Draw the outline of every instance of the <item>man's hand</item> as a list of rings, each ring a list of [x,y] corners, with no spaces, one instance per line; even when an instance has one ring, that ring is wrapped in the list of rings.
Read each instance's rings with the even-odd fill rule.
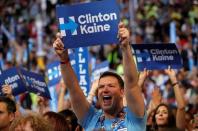
[[[90,94],[94,95],[98,95],[96,93],[96,91],[98,88],[98,84],[99,80],[94,80],[96,81],[93,81],[90,92]]]
[[[10,85],[3,85],[2,88],[3,95],[4,94],[7,96],[12,96],[12,89]]]
[[[146,71],[146,67],[143,72],[140,72],[138,81],[138,85],[142,88],[145,80],[148,75],[149,75],[149,71],[147,69]]]
[[[53,48],[54,48],[56,53],[59,57],[61,62],[65,62],[69,60],[68,53],[67,49],[64,49],[64,45],[61,39],[61,35],[62,34],[58,33],[57,32],[56,39],[53,44]]]
[[[62,78],[59,84],[60,84],[60,91],[64,93],[65,95],[65,91],[67,90],[67,88]]]
[[[89,94],[87,98],[88,102],[91,103],[92,103],[94,96],[98,96],[97,95],[98,84],[99,80],[94,80],[96,81],[93,81]]]
[[[177,83],[176,72],[172,69],[171,69],[169,65],[168,69],[165,69],[165,72],[169,77],[172,83]]]
[[[38,106],[43,107],[41,106],[46,107],[50,104],[49,103],[48,99],[45,98],[41,96],[38,96]]]
[[[10,98],[10,99],[14,100],[14,97],[12,93],[12,89],[11,86],[6,84],[7,85],[3,85],[2,87],[2,91],[5,96]]]
[[[123,48],[128,46],[129,44],[130,38],[130,34],[127,28],[126,29],[124,25],[121,21],[119,24],[119,26],[118,35],[120,43],[121,43],[121,47]]]

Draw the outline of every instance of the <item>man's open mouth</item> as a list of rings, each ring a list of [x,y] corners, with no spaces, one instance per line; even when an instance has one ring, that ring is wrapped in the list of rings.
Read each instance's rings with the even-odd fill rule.
[[[103,97],[103,101],[105,105],[108,104],[110,104],[112,99],[112,97],[107,95],[106,95],[104,96]]]

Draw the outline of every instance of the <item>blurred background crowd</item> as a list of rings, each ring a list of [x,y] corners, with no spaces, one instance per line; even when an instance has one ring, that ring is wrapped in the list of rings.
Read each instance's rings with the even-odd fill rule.
[[[120,16],[125,25],[131,29],[135,43],[139,44],[144,43],[170,43],[170,23],[173,22],[176,24],[176,44],[179,50],[183,60],[183,68],[177,72],[177,77],[181,84],[181,88],[185,96],[186,106],[185,110],[190,120],[193,119],[193,115],[197,114],[198,106],[198,1],[194,0],[134,0],[133,7],[134,14],[133,23],[131,23],[130,4],[131,4],[129,0],[118,0],[121,13]],[[58,31],[56,17],[55,8],[57,4],[73,4],[81,2],[88,2],[94,0],[13,0],[0,0],[0,67],[4,70],[14,66],[22,66],[33,72],[40,73],[46,76],[46,65],[51,62],[58,59],[53,50],[52,44]],[[143,86],[143,92],[145,97],[145,101],[148,105],[153,89],[157,86],[160,90],[163,98],[166,103],[170,104],[173,109],[176,107],[174,93],[170,81],[164,73],[163,71],[152,71]],[[121,53],[118,45],[114,44],[109,45],[89,47],[90,56],[98,63],[107,60],[110,62],[110,68],[116,71],[121,75],[123,72],[121,60]],[[32,109],[31,103],[35,100],[32,97],[24,96],[19,99],[21,103],[25,101],[22,107]]]

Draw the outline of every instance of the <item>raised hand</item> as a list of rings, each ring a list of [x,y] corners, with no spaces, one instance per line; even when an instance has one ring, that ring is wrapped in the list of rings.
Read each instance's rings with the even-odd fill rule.
[[[9,99],[15,100],[13,95],[12,92],[12,87],[11,86],[6,84],[7,85],[3,85],[2,87],[2,91],[5,96],[11,98]]]
[[[129,45],[130,38],[130,34],[127,28],[126,29],[124,25],[121,21],[119,24],[119,28],[118,32],[119,40],[121,44],[121,47],[127,47],[125,46]]]
[[[169,77],[172,83],[172,84],[177,83],[176,72],[172,69],[171,69],[169,65],[168,69],[163,70],[165,71],[165,72]]]
[[[155,87],[152,92],[151,97],[152,95],[152,101],[155,107],[156,107],[160,104],[162,100],[162,96],[159,88],[157,87]]]
[[[168,69],[165,70],[165,72],[169,77],[172,83],[172,86],[174,90],[176,100],[177,104],[176,122],[176,127],[180,129],[184,129],[186,127],[185,114],[185,104],[184,95],[181,91],[180,87],[178,86],[180,86],[176,77],[176,72],[172,69],[171,69],[169,65]]]
[[[49,100],[41,96],[38,96],[38,105],[40,106],[44,106],[45,107],[49,105],[48,101]]]
[[[4,94],[7,96],[11,96],[12,94],[12,90],[11,86],[6,84],[7,85],[3,85],[2,88],[3,95]]]
[[[60,91],[62,91],[65,95],[65,91],[67,90],[67,88],[63,80],[64,79],[61,79],[60,84]]]
[[[58,33],[57,32],[56,39],[53,44],[53,48],[54,48],[56,53],[59,57],[61,62],[65,62],[69,60],[68,54],[68,50],[66,49],[64,49],[64,45],[61,39],[61,35],[62,34]]]
[[[142,87],[146,78],[149,74],[149,72],[150,71],[146,70],[146,67],[143,72],[140,72],[138,80],[138,84],[141,88]]]
[[[87,99],[89,103],[92,103],[94,96],[98,95],[96,93],[96,92],[98,88],[98,81],[100,80],[96,80],[94,81],[93,81],[89,94]]]

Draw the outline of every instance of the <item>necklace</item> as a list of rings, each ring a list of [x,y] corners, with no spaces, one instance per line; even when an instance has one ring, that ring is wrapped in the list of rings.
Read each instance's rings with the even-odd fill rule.
[[[115,120],[112,122],[111,127],[112,130],[116,128],[123,120],[124,122],[126,111],[125,113],[124,108],[122,108],[122,109],[116,116]],[[99,121],[100,125],[102,129],[100,130],[105,130],[104,121],[105,121],[105,117],[104,113],[100,116]]]

